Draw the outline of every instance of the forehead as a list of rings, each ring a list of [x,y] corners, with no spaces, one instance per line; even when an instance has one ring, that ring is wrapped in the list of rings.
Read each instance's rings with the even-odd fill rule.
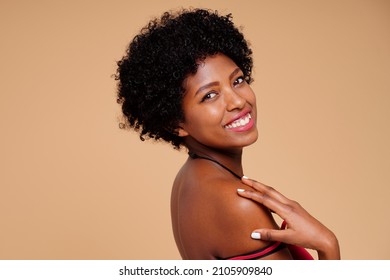
[[[195,89],[205,84],[212,82],[217,82],[223,79],[225,80],[228,79],[232,72],[237,69],[237,65],[230,58],[225,55],[221,54],[217,54],[215,55],[206,57],[206,59],[199,64],[196,74],[190,74],[186,79],[184,84],[187,92]]]

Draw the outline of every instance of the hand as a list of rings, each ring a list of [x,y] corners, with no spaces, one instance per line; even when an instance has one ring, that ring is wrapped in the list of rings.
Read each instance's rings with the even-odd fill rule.
[[[238,194],[243,197],[247,198],[262,204],[281,217],[287,224],[286,230],[264,229],[258,229],[253,232],[260,234],[260,239],[268,241],[277,241],[316,250],[318,253],[318,259],[340,259],[340,252],[338,242],[336,236],[327,228],[311,215],[302,207],[296,202],[289,199],[271,187],[265,185],[253,180],[243,177],[242,182],[252,188],[252,190],[245,190],[239,189]]]

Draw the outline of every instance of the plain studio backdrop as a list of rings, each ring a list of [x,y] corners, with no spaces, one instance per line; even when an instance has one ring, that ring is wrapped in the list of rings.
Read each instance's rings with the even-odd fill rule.
[[[10,1],[0,0],[0,68],[1,78],[0,128],[0,259],[180,259],[173,237],[170,218],[170,193],[175,174],[187,157],[185,151],[178,152],[165,143],[141,142],[136,133],[118,129],[120,109],[116,101],[116,83],[112,75],[130,40],[149,20],[167,10],[192,7],[216,9],[223,14],[232,13],[235,24],[241,26],[254,51],[254,90],[257,96],[259,140],[244,151],[244,170],[246,175],[273,186],[290,198],[298,201],[311,213],[335,232],[339,239],[343,259],[390,259],[389,189],[390,173],[390,2],[385,0],[277,1],[91,1]]]

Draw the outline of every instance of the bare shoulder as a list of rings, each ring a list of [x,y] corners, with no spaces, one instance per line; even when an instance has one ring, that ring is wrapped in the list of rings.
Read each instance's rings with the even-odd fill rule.
[[[178,190],[175,195],[176,201],[178,224],[177,232],[180,231],[182,245],[185,249],[185,254],[187,258],[193,259],[226,258],[251,252],[266,247],[270,243],[251,239],[250,235],[253,230],[259,228],[278,228],[269,210],[261,205],[237,195],[237,188],[249,189],[242,182],[214,164],[204,161],[192,161],[189,165],[184,167],[175,186]]]

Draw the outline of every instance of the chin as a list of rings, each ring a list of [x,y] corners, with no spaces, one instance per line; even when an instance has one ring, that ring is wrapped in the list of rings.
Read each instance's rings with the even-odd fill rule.
[[[258,137],[258,135],[256,135],[256,137],[246,145],[244,145],[244,147],[249,146],[253,144],[257,141]]]
[[[243,148],[249,146],[253,144],[257,141],[258,137],[258,133],[256,129],[256,132],[252,135],[240,143],[238,143],[237,147],[241,147]]]

